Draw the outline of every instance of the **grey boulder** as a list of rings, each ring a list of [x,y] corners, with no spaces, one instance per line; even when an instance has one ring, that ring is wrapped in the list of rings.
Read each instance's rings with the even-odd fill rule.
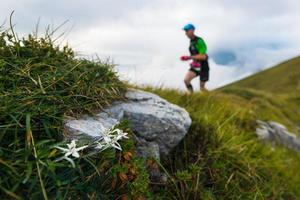
[[[256,132],[259,138],[265,140],[279,143],[289,148],[294,150],[299,153],[300,153],[300,139],[294,134],[289,132],[284,125],[281,124],[273,121],[265,122],[258,120],[257,122],[259,126],[257,127]]]
[[[178,106],[167,101],[152,93],[133,89],[129,89],[126,94],[127,101],[121,101],[115,102],[109,107],[94,116],[87,116],[80,119],[70,119],[65,121],[66,136],[70,139],[79,139],[95,140],[102,136],[101,127],[110,128],[117,124],[122,120],[126,119],[131,123],[131,129],[135,132],[137,143],[137,155],[144,157],[153,157],[159,159],[161,155],[168,155],[173,148],[179,143],[186,134],[191,124],[191,118],[186,110]]]

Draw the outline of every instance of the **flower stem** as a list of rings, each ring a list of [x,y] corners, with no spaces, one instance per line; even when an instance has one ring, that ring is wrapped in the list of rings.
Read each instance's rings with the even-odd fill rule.
[[[34,156],[36,160],[36,164],[39,178],[41,187],[43,194],[45,200],[48,200],[47,194],[45,188],[44,183],[42,179],[41,172],[38,161],[37,156],[36,148],[35,147],[34,140],[31,129],[30,120],[30,114],[27,114],[26,117],[26,126],[27,138],[30,137],[31,139],[32,147],[33,145]]]

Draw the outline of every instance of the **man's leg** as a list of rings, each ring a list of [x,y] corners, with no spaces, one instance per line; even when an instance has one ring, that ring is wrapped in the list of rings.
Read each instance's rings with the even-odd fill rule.
[[[184,82],[189,92],[192,93],[193,91],[193,86],[191,84],[191,80],[197,76],[195,72],[189,70],[186,75],[184,79]]]
[[[207,92],[208,91],[205,86],[206,81],[200,81],[200,90],[203,92]]]
[[[206,83],[209,79],[209,68],[207,60],[206,62],[202,62],[202,65],[200,75],[200,90],[203,92],[208,92],[208,91],[205,86]]]

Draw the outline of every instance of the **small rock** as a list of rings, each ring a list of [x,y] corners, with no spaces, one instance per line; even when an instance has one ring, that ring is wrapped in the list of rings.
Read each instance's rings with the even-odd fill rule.
[[[291,133],[287,130],[285,126],[277,122],[271,121],[267,122],[263,122],[258,120],[257,122],[259,126],[257,127],[256,132],[256,133],[260,139],[266,140],[268,141],[277,142],[283,145],[300,153],[300,140],[295,134]]]

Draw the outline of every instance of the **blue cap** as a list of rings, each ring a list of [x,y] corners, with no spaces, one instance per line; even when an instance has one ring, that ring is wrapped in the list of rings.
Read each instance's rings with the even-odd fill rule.
[[[186,31],[191,29],[194,30],[195,30],[195,26],[192,24],[187,24],[183,27],[183,31],[184,29]]]

